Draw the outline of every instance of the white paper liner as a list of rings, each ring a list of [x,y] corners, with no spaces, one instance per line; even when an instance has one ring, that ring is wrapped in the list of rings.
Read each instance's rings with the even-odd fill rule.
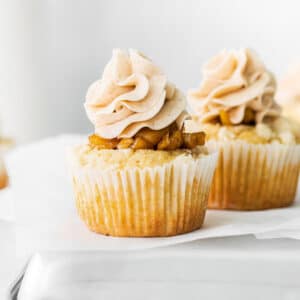
[[[291,146],[276,144],[251,144],[241,141],[229,142],[219,142],[212,140],[207,143],[208,150],[220,150],[218,166],[215,174],[209,199],[209,208],[251,210],[272,208],[288,206],[293,202],[295,198],[300,167],[300,145]]]
[[[104,171],[96,168],[86,167],[79,167],[76,163],[71,167],[77,207],[80,216],[91,230],[105,234],[117,236],[168,236],[188,232],[200,228],[203,222],[210,188],[217,161],[217,153],[213,153],[188,162],[175,159],[171,162],[161,166],[141,168],[130,168],[122,170],[110,170]]]

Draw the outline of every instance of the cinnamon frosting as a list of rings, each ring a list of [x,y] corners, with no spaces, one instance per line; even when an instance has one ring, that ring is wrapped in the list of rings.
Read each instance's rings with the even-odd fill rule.
[[[155,130],[159,130],[167,127],[174,122],[177,121],[180,128],[182,126],[185,115],[185,99],[182,93],[172,84],[168,82],[166,77],[158,67],[153,64],[150,60],[136,50],[129,50],[129,53],[119,49],[115,49],[111,60],[105,68],[101,79],[93,83],[89,88],[86,97],[85,108],[88,116],[95,127],[95,133],[100,136],[107,139],[118,138],[127,138],[132,137],[141,129],[145,127]]]
[[[283,103],[284,104],[285,103],[298,102],[300,105],[300,63],[299,63],[294,66],[290,68],[283,78],[279,81],[278,90],[276,95],[279,101]]]
[[[199,88],[194,90],[189,91],[188,96],[189,103],[196,113],[197,119],[201,122],[208,122],[217,120],[219,118],[221,111],[227,112],[231,124],[239,124],[243,123],[246,108],[251,109],[254,114],[256,123],[260,123],[268,116],[278,116],[280,113],[280,108],[274,100],[274,96],[276,89],[276,83],[272,74],[266,69],[264,65],[253,51],[248,49],[223,51],[209,61],[203,68],[203,80]]]
[[[300,62],[296,62],[288,68],[288,72],[284,76],[279,82],[276,97],[283,107],[283,114],[289,118],[299,123],[300,121]]]

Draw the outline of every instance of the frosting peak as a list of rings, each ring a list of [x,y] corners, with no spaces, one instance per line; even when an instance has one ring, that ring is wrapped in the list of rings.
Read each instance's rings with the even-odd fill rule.
[[[93,83],[89,88],[86,97],[85,108],[88,116],[95,127],[95,133],[104,138],[110,139],[118,137],[123,138],[133,137],[139,130],[145,127],[155,130],[159,130],[168,127],[172,122],[179,121],[182,127],[182,117],[185,107],[185,98],[175,86],[168,82],[166,77],[158,67],[153,64],[150,60],[136,50],[129,50],[129,53],[119,49],[115,49],[111,60],[105,68],[101,79]]]
[[[222,112],[226,112],[231,124],[242,124],[245,118],[246,109],[251,110],[255,122],[260,124],[266,116],[278,116],[281,110],[274,100],[274,95],[276,88],[276,83],[273,76],[265,67],[254,52],[248,49],[239,50],[223,51],[209,61],[203,68],[203,81],[198,89],[189,91],[188,95],[188,99],[192,107],[199,117],[199,122],[208,122],[218,120]]]

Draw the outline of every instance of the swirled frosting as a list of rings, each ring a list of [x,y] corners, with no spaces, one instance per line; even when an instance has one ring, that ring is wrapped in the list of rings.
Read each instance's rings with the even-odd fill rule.
[[[174,122],[177,121],[180,128],[182,126],[185,114],[185,99],[183,95],[175,86],[168,82],[166,77],[158,67],[154,65],[151,61],[136,50],[129,50],[129,53],[119,49],[115,49],[111,60],[105,68],[101,79],[93,83],[89,88],[86,97],[85,108],[88,116],[95,127],[95,133],[100,136],[107,139],[118,138],[127,138],[132,137],[141,129],[145,127],[155,130],[159,130],[167,127]]]
[[[278,86],[278,90],[276,96],[280,102],[284,104],[289,103],[299,103],[300,105],[300,63],[298,63],[294,66],[289,68],[288,72],[285,75],[279,82]]]
[[[203,68],[203,81],[198,89],[189,91],[188,96],[189,103],[196,113],[196,118],[201,122],[208,122],[217,120],[220,116],[221,111],[225,111],[228,115],[231,124],[242,124],[244,119],[246,108],[252,109],[256,123],[261,123],[266,116],[278,116],[281,110],[274,100],[274,95],[276,88],[276,83],[273,76],[265,67],[254,52],[248,49],[236,50],[229,51],[225,50],[210,60]]]

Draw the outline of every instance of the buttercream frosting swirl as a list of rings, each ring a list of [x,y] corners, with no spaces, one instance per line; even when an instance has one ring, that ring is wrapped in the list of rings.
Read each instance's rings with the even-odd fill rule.
[[[201,122],[208,122],[216,120],[219,118],[221,111],[227,112],[231,124],[242,124],[244,119],[246,108],[251,109],[254,114],[255,122],[260,123],[268,116],[278,116],[280,113],[280,108],[274,100],[274,94],[276,90],[276,83],[272,74],[266,69],[264,65],[253,51],[248,49],[242,49],[240,50],[224,50],[209,61],[203,68],[203,81],[198,89],[189,91],[188,95],[188,99],[191,106],[197,114],[197,118]]]
[[[285,75],[279,82],[278,86],[278,90],[276,96],[278,99],[282,104],[291,103],[299,103],[300,105],[300,63],[296,63],[294,67],[291,66],[288,71]]]
[[[105,68],[101,79],[96,81],[89,88],[86,97],[85,108],[88,116],[95,127],[95,133],[104,138],[110,139],[115,138],[127,138],[132,137],[141,129],[145,127],[155,130],[159,130],[167,127],[174,122],[177,121],[180,128],[182,126],[185,114],[185,99],[182,93],[172,84],[168,82],[166,77],[159,68],[152,63],[153,62],[137,51],[130,49],[128,53],[119,49],[114,49],[112,58]]]

